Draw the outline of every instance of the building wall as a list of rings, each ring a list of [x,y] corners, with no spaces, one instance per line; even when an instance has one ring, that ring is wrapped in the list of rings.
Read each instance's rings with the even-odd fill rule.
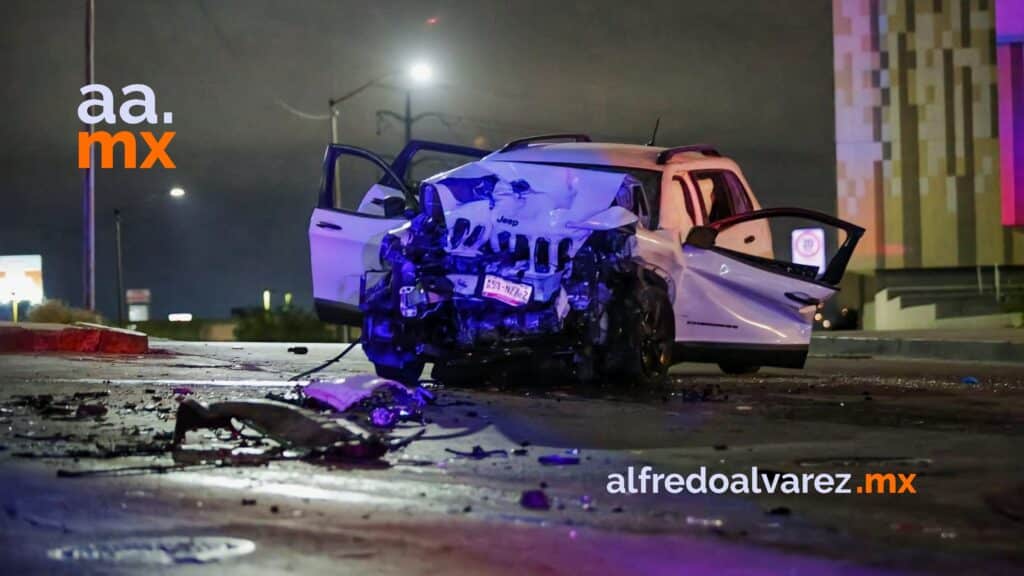
[[[1001,220],[998,71],[995,36],[995,6],[993,0],[833,0],[837,171],[839,216],[862,225],[868,230],[851,266],[858,269],[988,265],[1024,262],[1024,230],[1003,227]]]

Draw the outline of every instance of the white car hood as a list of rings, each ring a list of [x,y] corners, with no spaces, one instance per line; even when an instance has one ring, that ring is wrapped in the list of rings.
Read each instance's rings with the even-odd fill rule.
[[[546,238],[553,262],[559,241],[565,238],[573,239],[569,255],[573,256],[593,230],[610,229],[637,221],[635,215],[622,208],[611,206],[620,190],[633,179],[627,174],[560,166],[483,160],[468,164],[425,180],[437,188],[449,228],[462,217],[470,222],[466,238],[480,225],[481,230],[469,243],[454,242],[449,251],[475,252],[487,241],[498,250],[498,235],[506,231],[512,236],[525,235],[529,242],[532,259],[535,242],[538,238]]]

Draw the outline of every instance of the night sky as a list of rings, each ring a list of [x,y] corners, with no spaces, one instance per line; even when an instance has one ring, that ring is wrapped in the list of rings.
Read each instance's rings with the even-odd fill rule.
[[[293,292],[300,306],[312,307],[306,229],[315,197],[328,123],[305,115],[326,115],[327,99],[424,56],[435,65],[439,84],[414,93],[414,112],[435,111],[448,115],[448,125],[428,119],[415,127],[413,136],[469,144],[482,137],[491,147],[518,136],[554,131],[583,131],[601,139],[643,143],[660,115],[659,145],[712,142],[740,163],[759,198],[766,206],[799,205],[834,213],[835,191],[831,19],[831,0],[675,0],[663,2],[439,1],[125,1],[97,0],[96,80],[115,89],[142,82],[156,90],[158,110],[174,112],[173,130],[178,134],[168,148],[177,170],[97,170],[97,291],[100,310],[115,317],[113,209],[124,211],[126,286],[151,288],[155,318],[174,311],[225,318],[233,306],[257,305],[263,288]],[[77,167],[77,110],[83,78],[84,0],[20,0],[4,2],[0,34],[0,69],[4,70],[0,155],[0,254],[42,253],[46,296],[81,303],[81,173]],[[340,141],[394,154],[401,146],[402,127],[386,123],[378,136],[375,109],[402,110],[401,94],[374,87],[341,106]],[[176,184],[189,191],[185,201],[174,201],[166,192]]]

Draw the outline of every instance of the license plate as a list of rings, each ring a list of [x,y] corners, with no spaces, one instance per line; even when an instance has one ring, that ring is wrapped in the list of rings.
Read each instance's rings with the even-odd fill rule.
[[[482,296],[494,299],[513,306],[521,306],[527,304],[530,300],[532,293],[533,286],[509,281],[497,276],[485,275],[483,285],[481,291]]]

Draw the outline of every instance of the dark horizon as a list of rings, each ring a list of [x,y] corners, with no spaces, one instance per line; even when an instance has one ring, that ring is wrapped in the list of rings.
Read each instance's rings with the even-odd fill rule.
[[[439,86],[416,91],[413,112],[436,111],[455,119],[446,124],[426,120],[415,127],[414,137],[494,147],[519,136],[552,131],[587,132],[601,139],[644,142],[660,116],[659,145],[712,142],[739,162],[764,205],[796,205],[828,212],[836,211],[831,3],[825,0],[776,2],[653,2],[638,6],[607,2],[566,5],[555,11],[540,1],[505,5],[459,2],[365,4],[353,2],[121,2],[97,1],[96,80],[118,92],[125,84],[146,83],[156,91],[158,111],[173,111],[176,136],[169,149],[177,170],[97,170],[97,295],[99,311],[115,318],[113,209],[124,212],[125,286],[152,289],[154,319],[176,311],[223,318],[233,306],[258,305],[261,290],[293,291],[297,305],[311,307],[306,227],[315,196],[328,123],[304,115],[326,115],[327,99],[348,91],[375,76],[425,55],[438,68]],[[13,80],[3,92],[9,120],[2,125],[5,192],[0,217],[0,254],[42,253],[46,296],[81,304],[81,173],[76,166],[77,107],[83,82],[83,3],[17,1],[7,7],[0,58]],[[401,109],[401,95],[375,88],[340,106],[340,141],[394,154],[401,147],[402,127],[390,122],[378,136],[375,109]],[[171,186],[183,186],[189,195],[179,203],[166,195]]]

